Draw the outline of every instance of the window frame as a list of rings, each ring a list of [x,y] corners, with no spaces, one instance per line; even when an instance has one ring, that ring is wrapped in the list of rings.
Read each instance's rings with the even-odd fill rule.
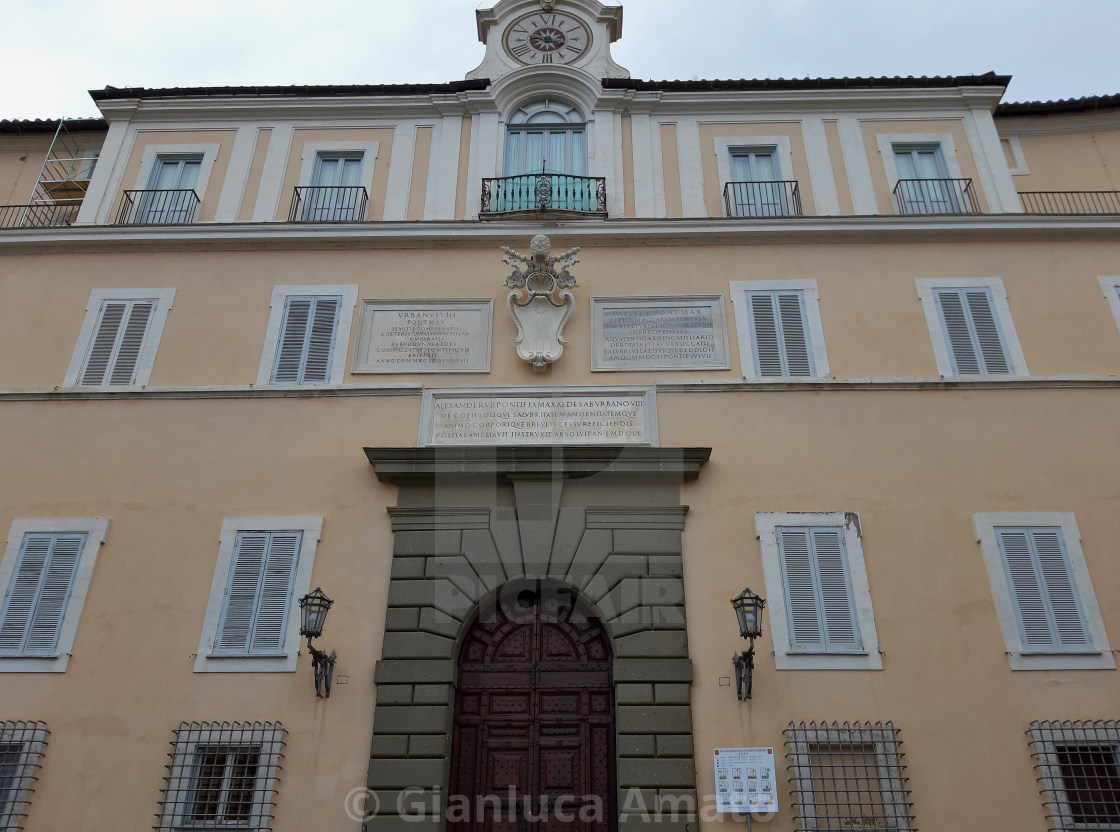
[[[1008,303],[1006,290],[1001,277],[974,277],[970,278],[915,278],[916,289],[924,311],[938,372],[941,377],[956,380],[981,379],[985,381],[1026,377],[1029,373]],[[960,374],[955,371],[953,354],[941,317],[940,305],[935,296],[937,290],[967,290],[988,289],[992,304],[992,310],[1010,371],[1005,374]]]
[[[1120,726],[1115,722],[1036,722],[1032,723],[1028,732],[1038,775],[1038,780],[1043,792],[1043,804],[1056,832],[1074,832],[1074,830],[1113,829],[1117,828],[1115,824],[1102,825],[1076,822],[1069,811],[1069,800],[1057,753],[1057,746],[1083,745],[1088,746],[1112,746],[1119,762],[1120,760]],[[1049,736],[1055,725],[1062,734],[1061,742]],[[1107,735],[1102,740],[1101,733]]]
[[[780,670],[805,670],[826,669],[849,670],[881,670],[883,666],[878,641],[862,543],[862,530],[858,514],[854,512],[803,513],[799,512],[755,512],[755,529],[760,547],[776,667]],[[812,652],[796,647],[792,642],[789,630],[785,583],[778,539],[778,529],[807,527],[840,528],[843,534],[852,606],[861,643],[859,650],[849,648]]]
[[[271,532],[300,531],[302,535],[294,576],[292,580],[291,605],[309,591],[317,545],[321,536],[323,516],[287,516],[283,517],[247,517],[225,518],[222,524],[217,559],[194,666],[193,672],[293,672],[296,668],[299,652],[300,616],[289,609],[281,654],[219,653],[216,649],[239,532]]]
[[[1074,514],[1069,512],[995,512],[991,513],[974,513],[972,517],[976,538],[979,543],[1011,670],[1115,669],[1115,664],[1080,543],[1081,537]],[[1056,527],[1060,529],[1074,587],[1080,601],[1090,649],[1030,648],[1023,644],[1020,628],[1020,619],[1007,578],[1007,569],[996,531],[1000,528],[1025,528]]]
[[[880,798],[892,830],[911,830],[910,802],[900,737],[891,722],[874,724],[860,723],[796,725],[792,723],[785,729],[790,764],[791,794],[795,796],[799,810],[796,817],[799,829],[817,829],[813,791],[806,792],[799,787],[802,783],[813,784],[812,746],[825,745],[874,745]],[[897,810],[899,806],[904,807],[905,815],[899,816]]]
[[[265,335],[264,345],[256,383],[257,387],[284,389],[335,386],[342,384],[344,378],[355,309],[357,305],[358,285],[274,285],[270,303],[270,313]],[[289,297],[337,297],[341,299],[331,360],[329,378],[327,382],[295,383],[273,383],[272,377],[279,350],[287,303]]]
[[[1117,327],[1120,328],[1120,276],[1099,276],[1098,279],[1103,295],[1107,301]]]
[[[0,672],[64,672],[67,667],[98,554],[107,532],[109,518],[20,518],[12,522],[3,559],[0,563],[0,607],[6,598],[18,562],[24,539],[27,534],[81,533],[86,535],[85,543],[79,556],[65,612],[63,616],[55,649],[52,655],[24,655],[0,654]]]
[[[173,304],[176,290],[172,288],[139,288],[135,289],[95,289],[91,291],[85,310],[85,315],[63,383],[63,387],[90,390],[119,391],[132,391],[147,387],[168,314]],[[97,385],[84,385],[79,383],[97,333],[104,303],[114,301],[154,301],[154,308],[148,323],[142,347],[138,356],[134,379],[129,385],[110,385],[107,380],[111,374],[106,373],[106,380]]]
[[[270,827],[283,754],[286,731],[281,723],[182,723],[174,733],[166,786],[162,793],[158,830],[169,832],[202,828],[224,828],[234,830],[264,830]],[[189,810],[194,806],[197,777],[195,760],[199,746],[220,747],[232,750],[248,748],[259,748],[253,803],[254,822],[244,824],[222,820],[197,822],[189,817]]]
[[[742,376],[753,381],[784,383],[824,379],[831,375],[820,312],[819,290],[815,279],[793,279],[788,280],[746,281],[731,281],[729,285],[735,320]],[[810,376],[760,376],[755,370],[757,359],[754,338],[754,327],[751,315],[749,295],[754,292],[799,292],[803,302],[802,309],[806,326],[807,346],[814,374]]]
[[[0,832],[14,832],[20,830],[28,807],[41,757],[50,732],[45,722],[10,722],[0,722],[0,746],[17,744],[21,746],[19,761],[10,786],[10,804],[5,801],[5,795],[0,792]]]

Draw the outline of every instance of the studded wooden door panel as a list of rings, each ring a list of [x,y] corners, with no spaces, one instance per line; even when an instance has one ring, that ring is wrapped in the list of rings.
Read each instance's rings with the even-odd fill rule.
[[[460,657],[448,811],[448,832],[612,832],[615,825],[614,734],[610,644],[602,623],[566,592],[537,585],[503,595],[492,609],[483,612],[466,637]]]

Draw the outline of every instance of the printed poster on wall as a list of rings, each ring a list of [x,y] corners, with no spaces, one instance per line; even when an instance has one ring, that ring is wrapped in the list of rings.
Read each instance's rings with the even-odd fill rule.
[[[774,748],[730,748],[714,749],[714,759],[717,805],[717,811],[736,813],[765,813],[778,811]]]

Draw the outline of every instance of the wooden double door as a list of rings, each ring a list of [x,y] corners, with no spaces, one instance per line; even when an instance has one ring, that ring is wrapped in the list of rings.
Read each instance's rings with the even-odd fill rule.
[[[447,804],[448,832],[611,832],[616,828],[614,716],[611,651],[608,636],[601,622],[568,592],[537,584],[502,594],[493,607],[482,612],[464,640],[459,661],[450,786]]]

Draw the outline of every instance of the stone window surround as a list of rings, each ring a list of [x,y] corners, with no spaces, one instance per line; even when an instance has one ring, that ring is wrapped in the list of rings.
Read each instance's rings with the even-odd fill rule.
[[[291,672],[296,670],[299,651],[300,616],[294,609],[298,599],[308,592],[318,542],[321,536],[323,516],[287,516],[283,517],[245,517],[225,518],[222,523],[217,561],[193,670],[197,673],[208,672]],[[217,656],[212,653],[226,597],[238,531],[290,531],[301,531],[303,535],[295,574],[292,584],[291,604],[284,643],[284,656]]]
[[[1081,537],[1074,514],[1069,512],[995,512],[991,513],[973,513],[972,518],[977,540],[980,546],[1010,664],[1012,670],[1115,669],[1115,664],[1080,542]],[[1024,649],[1004,563],[995,531],[997,527],[1057,527],[1061,529],[1073,579],[1080,599],[1086,626],[1092,645],[1092,652],[1071,653],[1056,649],[1047,652]]]
[[[255,387],[279,388],[308,387],[319,387],[342,384],[344,378],[354,310],[357,304],[358,284],[346,285],[274,285],[270,305],[270,315],[266,330],[263,351]],[[288,296],[308,296],[319,297],[340,296],[341,300],[329,379],[326,385],[320,384],[309,385],[277,384],[271,382]]]
[[[816,279],[790,279],[789,280],[733,281],[729,283],[738,340],[742,377],[761,382],[788,382],[797,378],[787,376],[761,377],[754,374],[755,356],[749,305],[746,295],[755,291],[765,292],[800,291],[804,300],[809,346],[816,378],[827,378],[830,374],[830,370],[820,312],[819,291]]]
[[[46,518],[22,519],[13,520],[4,557],[0,564],[0,604],[6,594],[12,579],[24,537],[29,533],[84,533],[86,537],[74,578],[69,599],[60,629],[55,655],[50,657],[0,656],[0,672],[62,672],[66,670],[99,551],[106,535],[109,523],[109,518]]]
[[[879,648],[862,544],[862,531],[858,516],[855,512],[800,513],[756,512],[755,517],[755,532],[760,545],[776,668],[780,670],[805,670],[828,669],[853,670],[881,670],[883,666]],[[815,527],[838,528],[842,529],[852,592],[852,602],[862,642],[862,650],[858,652],[808,653],[797,651],[791,644],[777,529],[784,527]]]
[[[86,308],[86,314],[62,386],[68,388],[79,387],[78,380],[93,343],[102,306],[105,301],[134,300],[155,300],[155,306],[148,324],[143,347],[137,361],[135,382],[130,385],[94,386],[108,391],[117,390],[137,390],[147,386],[169,311],[173,304],[176,290],[172,288],[136,289],[92,289]]]
[[[923,307],[939,374],[945,378],[1001,378],[1030,375],[1026,363],[1015,328],[1002,278],[998,277],[949,278],[916,278],[915,282],[919,298]],[[934,293],[938,289],[968,289],[985,288],[990,290],[992,301],[992,310],[1001,334],[1010,374],[960,376],[955,373],[949,347],[941,321],[939,309]]]

